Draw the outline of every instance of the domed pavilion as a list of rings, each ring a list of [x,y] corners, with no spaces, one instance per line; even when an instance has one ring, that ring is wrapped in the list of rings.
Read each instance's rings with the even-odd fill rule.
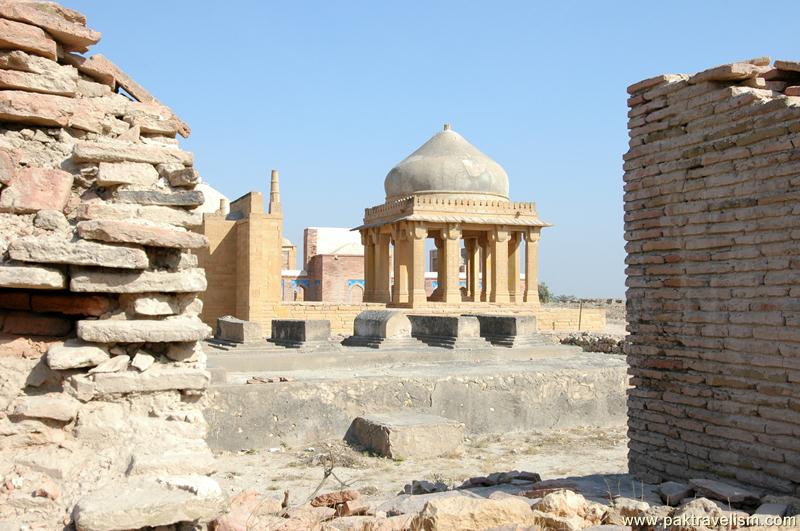
[[[537,282],[537,250],[541,227],[550,226],[538,218],[534,202],[512,202],[509,198],[509,178],[502,166],[483,153],[446,124],[441,131],[389,171],[384,182],[386,197],[385,204],[365,209],[364,222],[359,228],[365,250],[365,301],[386,303],[390,306],[416,309],[430,305],[460,305],[464,303],[483,303],[526,305],[534,309],[539,305]],[[425,245],[428,238],[433,238],[439,253],[438,289],[430,298],[425,294]],[[458,285],[462,242],[466,253],[466,287]],[[523,271],[526,279],[524,290],[521,281]]]

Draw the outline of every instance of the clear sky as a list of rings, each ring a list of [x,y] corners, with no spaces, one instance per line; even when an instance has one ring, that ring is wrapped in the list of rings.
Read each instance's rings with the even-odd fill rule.
[[[693,72],[723,63],[764,55],[800,60],[796,23],[800,18],[800,2],[792,0],[764,3],[733,1],[473,2],[469,1],[235,1],[141,0],[137,2],[62,0],[87,15],[90,25],[105,36],[92,50],[108,56],[192,126],[192,136],[181,145],[194,153],[203,179],[232,199],[252,190],[267,190],[270,168],[280,169],[286,235],[301,248],[304,226],[357,226],[365,208],[383,202],[383,180],[388,170],[447,123],[504,166],[510,176],[512,200],[536,201],[541,218],[556,225],[543,233],[540,248],[540,277],[555,293],[591,297],[621,297],[624,293],[624,249],[622,211],[622,154],[627,150],[626,86],[659,73]]]

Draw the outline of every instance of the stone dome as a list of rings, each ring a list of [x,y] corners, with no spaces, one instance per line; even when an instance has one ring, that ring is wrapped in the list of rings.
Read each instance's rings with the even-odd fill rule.
[[[444,129],[433,136],[423,145],[389,171],[384,182],[387,202],[416,194],[428,194],[449,195],[496,200],[501,199],[508,200],[509,186],[508,175],[500,165],[476,148],[459,134],[445,125]]]

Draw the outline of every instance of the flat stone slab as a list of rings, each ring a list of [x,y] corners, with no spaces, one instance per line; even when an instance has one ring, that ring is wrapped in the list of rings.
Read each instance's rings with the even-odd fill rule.
[[[261,327],[257,322],[242,320],[232,316],[224,316],[217,319],[217,328],[215,336],[216,339],[237,343],[244,343],[259,342],[263,340],[263,335]]]
[[[177,318],[162,320],[119,320],[115,319],[95,320],[82,320],[77,323],[77,334],[83,341],[102,343],[186,342],[204,340],[211,332],[210,328],[198,319],[188,318]]]
[[[77,223],[78,234],[83,238],[114,243],[125,243],[156,247],[193,249],[208,246],[208,239],[203,235],[173,227],[154,224],[138,221],[102,220],[88,220]]]
[[[689,484],[697,494],[715,500],[732,503],[758,503],[760,499],[760,494],[740,487],[709,479],[690,479]]]
[[[106,244],[82,240],[72,241],[57,237],[44,238],[36,236],[27,236],[13,241],[9,246],[8,251],[12,259],[27,262],[53,263],[77,265],[96,266],[129,269],[147,269],[149,262],[146,252],[142,248]]]
[[[201,292],[205,291],[207,287],[204,269],[192,268],[177,272],[157,271],[127,272],[114,272],[77,268],[71,272],[70,290],[78,292],[113,293],[168,293]]]
[[[124,394],[136,392],[152,392],[189,389],[200,390],[204,389],[208,386],[210,379],[209,373],[203,369],[176,367],[156,368],[154,367],[141,373],[135,370],[127,370],[120,372],[106,372],[94,374],[94,396],[102,396],[116,394]]]
[[[49,267],[32,265],[14,264],[7,264],[0,266],[0,287],[34,289],[62,289],[66,287],[67,280],[65,275],[60,269]]]
[[[176,523],[197,521],[208,522],[224,510],[225,498],[218,484],[207,476],[189,476],[135,477],[122,481],[117,480],[97,489],[80,499],[73,510],[73,517],[78,531],[107,531],[171,525]]]
[[[297,348],[327,343],[330,339],[331,335],[330,320],[305,320],[297,319],[295,320],[272,320],[270,342],[283,346],[293,348]]]
[[[346,438],[350,443],[364,448],[382,456],[395,459],[402,458],[421,458],[434,457],[460,451],[463,447],[464,431],[465,427],[463,423],[442,417],[423,413],[399,411],[398,412],[368,415],[356,418],[348,431]]]

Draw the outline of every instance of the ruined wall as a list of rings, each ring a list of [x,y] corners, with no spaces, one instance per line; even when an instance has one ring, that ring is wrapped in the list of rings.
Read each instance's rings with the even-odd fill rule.
[[[205,476],[213,470],[213,458],[204,441],[203,400],[209,378],[199,343],[211,330],[197,318],[202,306],[196,295],[206,288],[206,279],[191,251],[206,245],[206,238],[190,230],[202,221],[192,210],[203,202],[202,193],[192,190],[199,179],[190,153],[180,150],[175,134],[189,135],[188,127],[106,57],[80,55],[100,39],[80,14],[52,3],[0,2],[0,426],[0,528],[9,523],[40,529],[60,529],[73,520],[78,529],[136,528],[213,517],[223,500],[217,484]]]
[[[630,469],[647,481],[704,477],[736,481],[769,491],[800,495],[800,303],[800,262],[800,194],[800,64],[777,61],[770,67],[768,58],[719,67],[694,75],[663,75],[629,86],[630,149],[625,156],[625,233],[627,241],[627,311],[630,333],[629,357],[632,386],[629,396]]]

